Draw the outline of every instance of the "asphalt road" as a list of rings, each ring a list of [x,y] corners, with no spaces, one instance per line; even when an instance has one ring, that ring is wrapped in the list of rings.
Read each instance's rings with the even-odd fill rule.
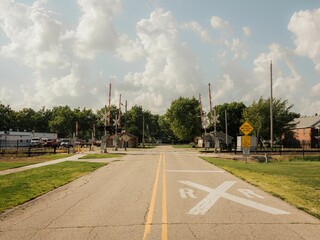
[[[313,217],[260,190],[224,171],[198,158],[196,153],[174,149],[170,147],[159,147],[152,150],[132,152],[121,159],[110,164],[92,173],[21,206],[10,212],[0,216],[0,239],[121,239],[220,239],[291,239],[320,239],[320,221]]]

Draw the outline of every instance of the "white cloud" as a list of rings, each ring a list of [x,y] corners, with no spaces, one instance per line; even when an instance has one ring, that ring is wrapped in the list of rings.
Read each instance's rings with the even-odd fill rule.
[[[313,95],[318,97],[320,92],[320,83],[315,85],[311,88],[312,92]]]
[[[120,11],[121,7],[120,0],[77,0],[83,14],[80,19],[80,21],[75,34],[76,42],[75,49],[77,54],[82,57],[92,59],[98,52],[106,50],[112,51],[116,48],[119,37],[113,25],[113,17]]]
[[[245,36],[249,37],[250,35],[251,37],[251,29],[248,27],[243,27],[242,29]]]
[[[217,16],[212,16],[210,22],[212,27],[217,30],[222,30],[228,33],[231,32],[233,32],[233,28],[232,27],[229,23],[229,22],[224,20]]]
[[[179,42],[179,38],[177,30],[178,26],[171,12],[167,12],[161,9],[157,9],[151,13],[150,18],[141,20],[137,25],[137,34],[146,54],[146,64],[143,72],[129,73],[125,78],[126,84],[126,89],[134,88],[138,90],[133,93],[135,103],[143,105],[155,112],[160,112],[169,105],[172,100],[182,96],[197,96],[201,87],[202,76],[200,72],[196,58],[191,52],[186,45]]]
[[[67,29],[60,15],[51,11],[52,0],[34,0],[32,5],[23,4],[10,0],[0,0],[0,22],[1,34],[8,38],[2,42],[0,57],[8,66],[15,61],[21,64],[13,65],[14,69],[21,70],[21,66],[26,69],[17,77],[1,78],[0,101],[12,103],[21,102],[14,105],[35,107],[63,105],[98,108],[108,100],[106,82],[113,82],[112,102],[117,104],[118,94],[122,94],[123,98],[128,100],[129,106],[135,104],[141,105],[156,113],[163,113],[173,100],[181,96],[197,98],[199,93],[206,97],[208,92],[206,79],[212,80],[214,102],[219,104],[232,101],[243,101],[248,104],[262,96],[269,97],[269,61],[273,61],[274,96],[290,100],[302,113],[313,113],[320,105],[319,96],[320,84],[310,84],[302,77],[294,64],[298,56],[306,56],[313,60],[319,72],[320,70],[320,43],[319,10],[303,11],[294,14],[287,28],[293,33],[296,46],[295,51],[272,43],[266,52],[258,55],[251,66],[246,60],[251,49],[246,40],[251,34],[251,29],[246,26],[240,29],[241,36],[236,36],[231,23],[215,15],[209,20],[212,27],[204,28],[205,23],[189,20],[178,24],[173,13],[157,7],[146,19],[136,20],[136,29],[128,29],[122,26],[123,21],[132,21],[130,13],[126,13],[125,17],[121,16],[122,7],[120,0],[82,0],[74,1],[81,9],[77,27]],[[203,55],[196,55],[186,42],[180,40],[180,31],[188,29],[196,33],[205,44],[199,48]],[[210,63],[205,63],[204,77],[199,63],[209,62],[208,56],[212,51],[215,65],[210,69]],[[97,73],[107,65],[107,75],[114,75],[108,79]],[[5,84],[4,82],[19,78],[19,82],[13,90],[14,84]],[[130,36],[125,32],[135,30],[136,35]],[[27,77],[21,77],[25,71]],[[116,28],[121,25],[121,32]],[[202,44],[199,40],[196,44]]]
[[[10,102],[10,100],[13,98],[11,97],[12,91],[6,87],[0,87],[0,102],[4,104]]]
[[[244,59],[246,58],[248,54],[245,44],[242,42],[241,42],[239,38],[233,38],[230,44],[227,40],[225,43],[226,46],[230,48],[230,51],[234,53],[234,55],[233,59],[237,59],[239,58]]]
[[[57,15],[51,11],[47,10],[49,7],[47,1],[42,0],[38,1],[35,1],[31,7],[21,4],[17,4],[11,1],[0,2],[0,17],[3,23],[2,28],[11,42],[1,48],[1,55],[15,59],[31,67],[37,68],[56,67],[64,67],[68,64],[66,58],[61,53],[60,41],[61,23],[56,19]]]
[[[269,97],[270,95],[270,62],[272,59],[273,92],[275,98],[288,99],[290,104],[294,104],[296,106],[300,106],[301,100],[304,96],[305,93],[300,90],[306,88],[304,79],[298,72],[293,62],[294,55],[293,51],[286,48],[283,48],[276,44],[272,44],[269,48],[269,52],[261,54],[259,57],[254,60],[253,82],[255,87],[254,92],[259,93],[260,96]]]
[[[191,21],[183,25],[182,28],[189,29],[195,32],[202,40],[203,41],[208,43],[212,43],[213,41],[208,31],[202,27],[199,23],[195,21]]]
[[[15,92],[21,91],[20,98],[21,103],[15,102],[15,105],[20,105],[32,107],[44,106],[51,107],[58,105],[69,105],[73,107],[81,106],[85,105],[89,107],[94,106],[102,94],[103,90],[101,88],[102,80],[94,81],[90,82],[88,74],[87,62],[86,62],[74,55],[72,48],[75,44],[81,47],[82,54],[87,53],[90,57],[100,50],[104,49],[104,46],[98,44],[102,39],[96,41],[92,40],[97,36],[93,34],[92,29],[88,24],[91,21],[94,25],[94,21],[89,18],[96,14],[101,17],[103,11],[106,17],[101,20],[108,20],[109,23],[119,7],[118,1],[86,1],[82,0],[78,2],[86,11],[80,21],[78,29],[81,29],[82,33],[92,34],[86,38],[76,31],[66,30],[62,27],[62,23],[58,20],[59,15],[51,11],[49,1],[43,0],[39,0],[34,2],[31,6],[24,4],[15,3],[14,1],[2,1],[0,4],[0,18],[4,32],[9,39],[9,43],[1,48],[1,52],[2,56],[14,59],[27,66],[32,70],[33,74],[27,81],[15,89]],[[94,31],[98,31],[101,26],[96,26]],[[1,99],[10,97],[2,94]],[[130,55],[125,57],[130,59]],[[102,29],[107,31],[110,29]]]
[[[140,41],[138,40],[133,41],[128,38],[128,36],[123,34],[119,38],[119,44],[116,50],[116,54],[117,56],[125,61],[129,62],[134,61],[143,57],[144,55],[143,47],[141,45]]]
[[[289,23],[288,28],[294,35],[294,41],[296,45],[295,51],[298,55],[302,56],[306,56],[313,60],[316,70],[320,72],[320,8],[311,11],[309,10],[296,12],[291,18]]]
[[[224,99],[227,94],[233,91],[234,91],[235,86],[235,82],[234,81],[231,77],[231,76],[227,74],[223,74],[223,76],[218,80],[217,85],[215,88],[217,93],[218,94],[214,95],[214,100],[216,101]],[[217,104],[221,104],[221,101],[220,103]]]

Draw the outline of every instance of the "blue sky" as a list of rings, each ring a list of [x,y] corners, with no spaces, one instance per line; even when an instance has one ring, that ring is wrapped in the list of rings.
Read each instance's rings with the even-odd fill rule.
[[[221,104],[226,102],[241,101],[248,105],[262,97],[267,98],[269,94],[269,61],[273,60],[274,72],[274,97],[288,99],[289,103],[294,105],[293,110],[304,115],[312,115],[320,112],[320,80],[320,2],[315,0],[303,1],[294,0],[272,1],[245,0],[239,1],[152,0],[36,0],[1,0],[0,5],[0,102],[16,109],[27,107],[39,109],[45,106],[49,108],[59,105],[67,105],[74,107],[100,109],[107,101],[107,85],[112,82],[112,103],[117,104],[121,93],[123,99],[128,100],[129,106],[141,105],[155,113],[164,113],[172,101],[180,96],[189,97],[202,95],[204,107],[208,109],[208,82],[212,84],[213,104]]]

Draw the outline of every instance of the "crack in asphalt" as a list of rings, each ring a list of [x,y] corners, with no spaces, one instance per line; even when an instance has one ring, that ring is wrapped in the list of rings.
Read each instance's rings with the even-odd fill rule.
[[[168,226],[177,226],[181,225],[194,226],[208,225],[217,226],[227,225],[225,226],[240,225],[238,226],[251,225],[253,226],[258,225],[284,225],[282,226],[289,225],[309,225],[320,226],[320,224],[318,223],[300,223],[296,222],[288,223],[212,223],[214,222],[206,223],[197,223],[183,222],[181,223],[168,223]],[[133,224],[116,224],[96,225],[83,226],[63,227],[49,227],[49,223],[46,228],[40,228],[42,229],[34,228],[32,229],[34,230],[53,229],[84,228],[91,227],[89,228],[106,227],[122,227],[139,226],[143,226],[146,224],[144,223],[137,223]],[[19,231],[21,230],[4,229],[0,229],[0,232],[12,232]],[[153,223],[149,225],[156,226],[162,226],[162,223]],[[61,215],[56,218],[57,219],[63,215],[62,213]],[[53,222],[54,220],[50,221]]]
[[[199,239],[193,231],[192,232],[191,225],[190,224],[186,225],[188,226],[189,230],[193,236],[194,238],[195,239]]]
[[[64,215],[71,209],[83,200],[90,196],[90,194],[86,196],[80,199],[69,207],[64,211],[56,217],[51,220],[45,227],[38,230],[37,229],[35,233],[34,233],[30,239],[32,239],[41,231],[47,229],[49,229],[49,226],[58,219],[62,216]]]

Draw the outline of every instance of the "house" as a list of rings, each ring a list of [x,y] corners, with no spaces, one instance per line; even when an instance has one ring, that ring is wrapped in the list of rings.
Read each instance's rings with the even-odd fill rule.
[[[110,136],[107,140],[107,146],[110,147],[115,147],[116,145],[116,141],[118,141],[118,142],[117,146],[121,148],[125,148],[125,141],[126,143],[127,141],[127,145],[126,147],[131,148],[139,147],[138,146],[138,137],[131,134],[130,133],[122,132],[121,134],[113,135]]]
[[[319,148],[320,146],[320,116],[317,115],[298,118],[293,121],[294,124],[296,124],[294,129],[292,129],[292,131],[293,135],[291,140],[294,142],[299,146],[296,147],[302,147],[306,149],[311,148]]]
[[[199,137],[194,140],[198,142],[198,147],[212,148],[217,147],[215,148],[219,148],[230,145],[232,143],[233,139],[234,138],[230,136],[225,134],[225,133],[218,131],[217,130],[216,137],[215,136],[214,132],[207,133],[203,138],[201,138]]]

